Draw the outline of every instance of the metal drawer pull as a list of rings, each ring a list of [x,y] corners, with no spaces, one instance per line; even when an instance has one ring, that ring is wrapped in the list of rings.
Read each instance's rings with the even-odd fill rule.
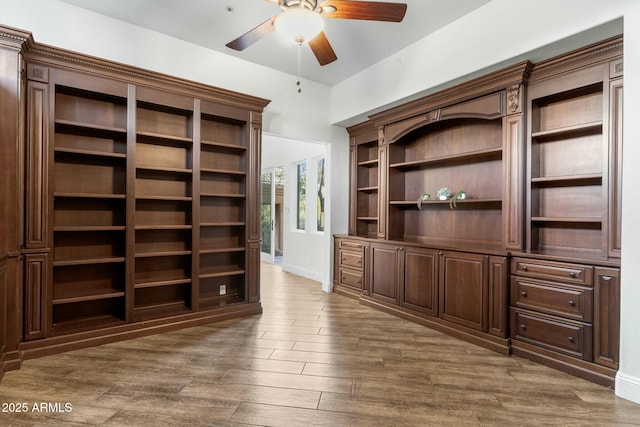
[[[521,329],[526,330],[527,326],[526,328],[526,324],[521,324]]]
[[[526,265],[522,265],[521,269],[523,270],[521,271],[526,271],[524,272],[528,271],[528,267]]]
[[[571,307],[575,306],[575,302],[573,300],[569,300],[568,302],[570,306],[573,306]]]
[[[521,294],[523,297],[527,297],[528,296],[526,291],[522,291]]]
[[[568,339],[569,342],[574,343],[575,341],[575,339],[571,336],[569,336]]]
[[[569,277],[573,278],[577,277],[576,276],[575,272],[569,272]]]

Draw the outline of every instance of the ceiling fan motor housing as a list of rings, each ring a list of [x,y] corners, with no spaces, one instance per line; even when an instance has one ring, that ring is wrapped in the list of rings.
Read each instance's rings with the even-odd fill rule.
[[[279,6],[285,11],[290,8],[299,7],[308,9],[312,11],[316,10],[317,4],[317,0],[279,0]]]

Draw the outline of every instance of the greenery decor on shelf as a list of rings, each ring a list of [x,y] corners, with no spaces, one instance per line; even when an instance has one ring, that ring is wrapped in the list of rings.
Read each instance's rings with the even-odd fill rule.
[[[429,193],[422,193],[418,199],[417,202],[417,206],[421,211],[422,203],[425,201],[427,201],[431,199],[431,197]]]
[[[466,192],[463,190],[458,190],[457,192],[453,194],[450,198],[450,209],[456,208],[456,204],[457,200],[462,200],[466,199]]]
[[[437,195],[439,200],[446,200],[450,197],[451,193],[451,192],[448,187],[443,187],[438,190]]]

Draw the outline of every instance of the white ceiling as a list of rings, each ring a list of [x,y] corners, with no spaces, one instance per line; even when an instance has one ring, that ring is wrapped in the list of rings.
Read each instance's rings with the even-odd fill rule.
[[[68,3],[236,57],[295,75],[298,73],[297,45],[274,32],[241,52],[226,48],[225,44],[280,12],[278,5],[262,0],[62,0]],[[325,32],[338,58],[336,62],[320,67],[308,46],[301,46],[301,74],[304,78],[331,86],[353,75],[482,6],[491,0],[397,0],[408,5],[405,19],[400,23],[331,19],[325,18]]]

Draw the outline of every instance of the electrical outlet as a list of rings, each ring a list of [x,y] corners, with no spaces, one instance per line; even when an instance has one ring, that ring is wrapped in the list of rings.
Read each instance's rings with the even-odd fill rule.
[[[221,295],[225,295],[227,292],[226,285],[223,284],[219,285],[220,296]]]

